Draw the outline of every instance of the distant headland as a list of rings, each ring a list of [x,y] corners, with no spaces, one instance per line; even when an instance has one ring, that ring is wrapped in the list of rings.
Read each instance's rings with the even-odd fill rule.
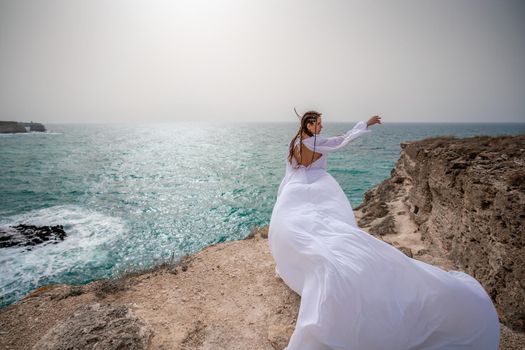
[[[46,130],[45,126],[40,123],[29,122],[29,123],[25,122],[5,121],[0,121],[0,133],[16,133],[39,132],[45,132]]]

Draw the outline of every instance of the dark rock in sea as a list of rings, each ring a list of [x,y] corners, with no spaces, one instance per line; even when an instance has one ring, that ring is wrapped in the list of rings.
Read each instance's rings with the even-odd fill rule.
[[[0,133],[26,133],[27,131],[24,125],[21,123],[13,121],[0,121]]]
[[[122,305],[102,305],[97,302],[79,307],[66,321],[56,324],[31,348],[40,350],[47,349],[108,349],[146,349],[152,333],[151,327],[146,323],[135,316],[129,307]]]
[[[46,242],[55,244],[63,240],[67,235],[62,225],[50,226],[38,226],[21,224],[16,226],[0,227],[0,248],[23,246],[32,246]]]

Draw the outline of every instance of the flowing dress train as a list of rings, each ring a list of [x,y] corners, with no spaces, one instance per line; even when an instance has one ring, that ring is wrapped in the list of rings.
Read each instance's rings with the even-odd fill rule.
[[[279,188],[269,227],[269,246],[276,264],[276,271],[287,285],[302,297],[295,329],[286,350],[322,350],[326,349],[365,350],[409,350],[413,349],[436,350],[470,349],[475,350],[497,350],[499,345],[499,320],[491,299],[477,280],[465,273],[457,271],[447,271],[408,257],[397,249],[358,228],[351,205],[338,183],[326,170],[326,154],[341,149],[354,139],[369,131],[365,122],[359,122],[353,129],[338,137],[316,139],[315,151],[323,155],[308,167],[287,164],[286,174]],[[312,151],[314,137],[302,141]]]

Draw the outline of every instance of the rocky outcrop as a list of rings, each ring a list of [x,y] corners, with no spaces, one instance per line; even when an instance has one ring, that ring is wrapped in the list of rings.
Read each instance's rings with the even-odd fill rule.
[[[364,202],[359,208],[359,224],[378,236],[388,236],[391,241],[398,235],[417,234],[424,243],[415,254],[422,256],[428,254],[434,257],[447,259],[451,264],[447,267],[465,271],[480,281],[492,298],[503,323],[519,331],[524,331],[525,325],[525,207],[525,134],[514,137],[476,137],[463,139],[445,138],[432,138],[414,142],[401,144],[402,152],[390,178],[366,193]],[[407,232],[407,225],[412,228],[414,232]]]
[[[0,227],[0,248],[5,248],[19,246],[32,246],[44,243],[51,243],[55,244],[64,240],[67,235],[62,225],[50,226],[39,226],[21,224],[14,226]]]
[[[44,125],[40,123],[36,123],[30,122],[28,126],[29,126],[29,131],[34,132],[45,132],[46,130],[45,126]]]
[[[0,133],[26,133],[27,131],[23,124],[17,122],[11,121],[0,121]]]
[[[150,326],[136,317],[128,307],[123,305],[102,305],[97,302],[80,307],[65,321],[54,326],[31,348],[35,350],[55,350],[86,349],[91,348],[113,350],[123,349],[138,350],[147,349],[150,337],[152,333]]]
[[[29,122],[29,123],[10,121],[0,121],[0,133],[25,133],[29,131],[32,132],[45,132],[46,130],[45,126],[40,123]]]

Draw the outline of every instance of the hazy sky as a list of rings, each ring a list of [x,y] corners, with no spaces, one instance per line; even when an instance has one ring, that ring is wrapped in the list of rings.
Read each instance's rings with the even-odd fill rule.
[[[474,122],[525,121],[525,1],[445,0],[384,1],[198,0],[141,1],[137,0],[76,0],[48,1],[0,0],[0,120],[56,122],[153,121],[201,120],[226,121],[297,121],[292,110],[316,109],[324,113],[324,121],[356,121],[378,113],[387,122],[420,121],[451,121]]]

